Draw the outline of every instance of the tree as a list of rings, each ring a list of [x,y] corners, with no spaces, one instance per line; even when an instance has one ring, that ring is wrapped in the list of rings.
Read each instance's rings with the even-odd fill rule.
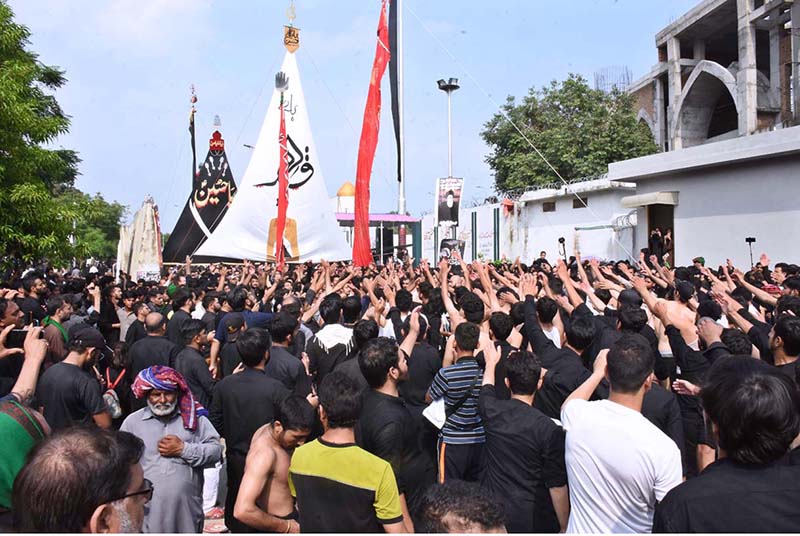
[[[75,254],[79,257],[107,258],[116,256],[119,237],[120,225],[127,215],[129,208],[116,202],[107,202],[99,192],[94,197],[75,188],[71,188],[57,197],[59,203],[74,208],[79,213],[73,222],[73,229]]]
[[[28,263],[44,258],[59,263],[71,258],[73,253],[68,240],[72,230],[72,224],[79,216],[76,207],[59,202],[56,196],[71,187],[78,172],[77,167],[80,160],[74,151],[63,149],[51,149],[44,147],[69,130],[69,120],[51,93],[66,82],[63,72],[56,68],[42,64],[35,53],[27,50],[30,33],[27,28],[13,21],[13,13],[4,0],[0,0],[0,251],[3,255],[2,264]]]
[[[551,163],[566,181],[605,173],[609,163],[655,153],[657,147],[647,126],[638,122],[632,95],[615,89],[608,93],[590,88],[586,80],[579,75],[571,74],[562,83],[555,81],[539,90],[531,88],[521,104],[516,104],[514,97],[509,96],[502,109]],[[497,113],[485,124],[481,136],[492,149],[486,160],[495,174],[495,187],[498,192],[508,192],[558,181],[558,177],[520,134],[502,113]]]

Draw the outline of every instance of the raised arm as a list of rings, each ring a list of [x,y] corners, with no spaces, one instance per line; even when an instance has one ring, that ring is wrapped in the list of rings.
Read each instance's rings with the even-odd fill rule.
[[[748,290],[760,301],[765,304],[774,306],[777,305],[777,298],[763,290],[747,282],[741,272],[737,270],[734,273],[733,277],[736,283]]]
[[[593,372],[580,386],[569,395],[562,405],[562,409],[573,400],[583,400],[588,401],[592,396],[597,388],[605,377],[607,361],[608,349],[604,349],[599,352],[593,366]]]
[[[563,283],[571,304],[576,308],[584,303],[577,291],[573,282],[569,275],[566,265],[562,260],[559,260],[556,269],[556,274]]]
[[[454,332],[456,326],[465,320],[464,319],[455,307],[450,296],[448,286],[449,264],[447,260],[443,259],[439,264],[440,288],[443,303],[450,319],[451,332]]]

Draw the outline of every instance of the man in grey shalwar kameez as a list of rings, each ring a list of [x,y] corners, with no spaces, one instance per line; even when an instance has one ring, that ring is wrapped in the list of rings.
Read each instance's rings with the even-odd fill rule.
[[[202,505],[203,468],[212,466],[222,459],[222,447],[218,434],[206,416],[207,412],[195,399],[181,374],[169,367],[153,366],[140,372],[132,387],[135,397],[147,399],[147,406],[127,417],[120,428],[141,438],[145,445],[145,451],[141,461],[145,477],[154,483],[153,499],[146,505],[143,529],[144,533],[202,533],[204,517]]]

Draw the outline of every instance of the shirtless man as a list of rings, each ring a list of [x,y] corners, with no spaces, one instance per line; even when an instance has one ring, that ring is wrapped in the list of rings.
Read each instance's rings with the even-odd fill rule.
[[[314,409],[305,397],[290,396],[277,408],[274,422],[258,428],[251,441],[251,445],[246,460],[245,470],[234,508],[234,518],[260,532],[287,533],[300,533],[300,528],[293,500],[288,484],[288,475],[291,453],[293,449],[303,444],[310,432],[314,418]]]

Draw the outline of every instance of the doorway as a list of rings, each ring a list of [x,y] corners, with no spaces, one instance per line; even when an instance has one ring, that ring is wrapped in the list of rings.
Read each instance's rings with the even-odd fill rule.
[[[648,240],[648,248],[651,248],[651,242],[650,238],[654,230],[658,228],[661,232],[662,238],[666,237],[668,230],[671,230],[671,239],[664,239],[661,254],[668,254],[667,261],[672,268],[675,262],[675,243],[674,220],[674,205],[654,204],[647,207],[648,219],[648,230],[647,234]],[[663,258],[659,258],[659,262],[663,262]]]

